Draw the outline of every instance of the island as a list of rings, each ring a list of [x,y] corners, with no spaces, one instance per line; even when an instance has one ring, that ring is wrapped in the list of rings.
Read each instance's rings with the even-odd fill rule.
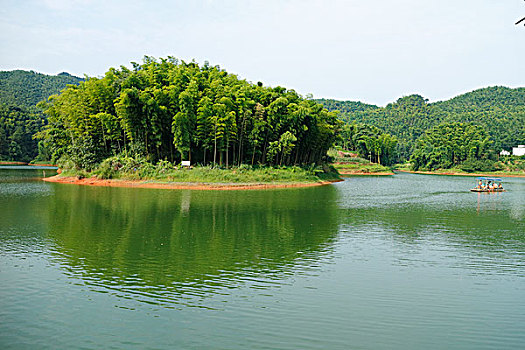
[[[304,98],[293,90],[280,87],[267,87],[259,82],[254,84],[207,63],[201,66],[194,62],[187,63],[171,57],[158,60],[146,56],[142,64],[133,64],[134,68],[111,68],[104,77],[90,78],[68,87],[38,105],[48,117],[48,123],[37,136],[55,164],[62,170],[61,174],[45,181],[93,185],[168,188],[208,188],[237,189],[324,185],[341,179],[337,171],[331,164],[326,152],[335,144],[341,124],[335,112],[331,112],[310,98]]]

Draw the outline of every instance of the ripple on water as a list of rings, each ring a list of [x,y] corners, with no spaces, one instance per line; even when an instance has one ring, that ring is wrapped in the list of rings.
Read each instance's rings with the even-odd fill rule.
[[[1,214],[0,244],[0,343],[16,348],[157,348],[402,349],[440,348],[455,349],[520,348],[525,341],[523,330],[525,310],[521,301],[525,287],[525,241],[518,190],[501,197],[481,197],[460,191],[471,181],[438,179],[431,188],[426,178],[406,176],[398,178],[352,179],[329,188],[240,194],[157,192],[65,187],[34,205],[34,197],[1,197],[9,206]],[[24,222],[15,220],[16,213],[24,213]],[[298,193],[296,200],[286,201]]]

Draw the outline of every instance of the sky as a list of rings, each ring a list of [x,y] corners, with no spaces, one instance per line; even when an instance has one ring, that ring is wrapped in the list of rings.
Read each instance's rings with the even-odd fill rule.
[[[0,70],[24,69],[49,74],[55,74],[65,71],[78,76],[102,76],[110,67],[129,66],[131,61],[141,63],[144,55],[159,57],[173,56],[186,61],[209,62],[252,82],[260,81],[269,86],[282,86],[304,95],[311,94],[316,98],[330,98],[359,101],[383,106],[409,94],[417,93],[432,101],[443,100],[482,87],[500,85],[512,87],[525,86],[525,25],[514,25],[525,16],[525,0],[348,0],[344,1],[298,0],[223,1],[211,0],[180,1],[86,0],[0,0]]]

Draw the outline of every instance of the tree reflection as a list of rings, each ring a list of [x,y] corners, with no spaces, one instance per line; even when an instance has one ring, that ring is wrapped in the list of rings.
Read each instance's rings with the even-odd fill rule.
[[[85,282],[103,291],[114,290],[118,295],[134,297],[140,295],[140,300],[156,303],[182,303],[185,295],[204,295],[250,283],[261,286],[283,278],[306,259],[318,260],[328,252],[337,233],[336,190],[331,187],[261,191],[180,191],[116,188],[97,188],[55,184],[54,202],[50,206],[50,237],[56,243],[57,251],[64,266],[74,276],[81,276]]]

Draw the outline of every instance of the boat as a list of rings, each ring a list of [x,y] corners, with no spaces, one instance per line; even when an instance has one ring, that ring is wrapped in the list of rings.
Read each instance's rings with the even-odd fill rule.
[[[506,190],[502,189],[494,189],[490,190],[488,189],[484,189],[472,188],[474,189],[470,189],[470,191],[475,192],[506,192]]]
[[[478,183],[477,187],[469,190],[472,192],[484,192],[488,193],[497,192],[505,192],[507,191],[503,189],[501,185],[502,180],[499,178],[481,177],[477,177]],[[498,187],[499,188],[489,188],[488,184],[491,183],[489,182],[495,183],[499,182],[500,183]],[[484,184],[483,181],[487,181]]]

